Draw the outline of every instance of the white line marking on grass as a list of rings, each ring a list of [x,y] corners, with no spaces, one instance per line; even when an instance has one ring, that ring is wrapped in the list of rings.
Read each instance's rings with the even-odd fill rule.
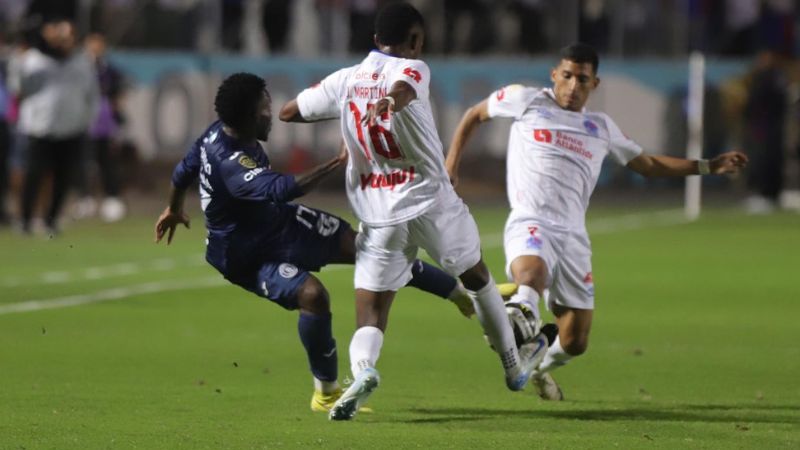
[[[60,308],[123,299],[131,296],[202,287],[213,287],[225,285],[226,281],[220,277],[205,277],[193,280],[154,282],[106,290],[90,294],[82,294],[51,299],[36,300],[4,305],[0,305],[0,315],[14,313]],[[647,227],[667,226],[688,223],[681,209],[657,212],[631,214],[610,218],[593,220],[589,224],[589,235],[608,234],[639,229]],[[502,246],[502,232],[480,236],[485,248],[494,248]],[[170,270],[170,264],[176,264],[174,259],[157,259],[147,266],[153,270]],[[120,264],[110,273],[126,273],[132,269],[133,264]],[[192,265],[204,264],[203,258],[193,255],[184,262]],[[334,265],[324,267],[323,271],[344,270],[348,265]],[[64,272],[51,272],[48,276],[54,279],[63,276]],[[4,283],[18,281],[17,279],[5,278]],[[101,268],[84,269],[88,274],[89,270]]]
[[[121,300],[132,296],[170,291],[221,286],[227,283],[222,277],[205,277],[192,280],[155,282],[111,289],[88,294],[80,294],[50,299],[34,300],[0,306],[0,315],[15,313],[27,312],[68,307],[115,300]]]
[[[180,266],[197,267],[205,264],[205,256],[199,253],[187,257],[175,258],[160,258],[152,261],[134,262],[124,262],[106,266],[95,266],[69,271],[53,271],[43,272],[34,278],[24,279],[20,277],[6,277],[0,280],[0,287],[15,287],[40,283],[47,284],[57,284],[81,281],[94,281],[109,278],[133,275],[150,271],[168,271]]]

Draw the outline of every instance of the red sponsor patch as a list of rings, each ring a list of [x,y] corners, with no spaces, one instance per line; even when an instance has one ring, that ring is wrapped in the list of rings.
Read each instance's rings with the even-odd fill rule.
[[[593,277],[592,272],[588,272],[590,273],[587,273],[583,280],[584,283],[587,284],[593,283]]]
[[[498,101],[502,101],[504,99],[505,95],[505,89],[503,88],[499,89],[496,94],[496,98]]]
[[[403,74],[404,74],[414,79],[417,83],[421,82],[422,77],[419,71],[416,70],[409,67],[404,69]]]
[[[533,133],[534,140],[538,142],[552,143],[552,134],[549,130],[543,129],[535,129]]]

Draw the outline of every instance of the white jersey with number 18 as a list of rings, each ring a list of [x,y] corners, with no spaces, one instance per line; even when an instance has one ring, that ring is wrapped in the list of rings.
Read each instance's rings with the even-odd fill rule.
[[[297,98],[300,114],[307,120],[339,118],[343,135],[349,151],[346,181],[348,197],[358,219],[371,226],[391,225],[407,221],[421,215],[433,205],[441,189],[452,189],[444,165],[442,145],[436,129],[429,99],[430,70],[423,61],[395,57],[373,50],[360,64],[334,72],[316,85],[301,92]],[[374,126],[368,126],[363,120],[377,101],[386,96],[397,81],[408,83],[416,92],[416,99],[409,103],[402,111],[379,118]]]
[[[557,227],[565,229],[583,229],[585,225],[585,213],[600,173],[603,161],[608,154],[622,166],[642,153],[641,147],[625,135],[607,114],[585,110],[576,112],[563,109],[555,102],[552,90],[511,85],[494,92],[488,99],[488,112],[490,117],[505,117],[515,119],[510,131],[507,160],[507,192],[511,206],[515,210],[524,211]]]

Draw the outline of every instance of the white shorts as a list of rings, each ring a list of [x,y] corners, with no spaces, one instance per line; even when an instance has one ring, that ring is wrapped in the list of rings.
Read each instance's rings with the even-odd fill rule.
[[[550,310],[554,304],[577,309],[594,309],[594,288],[591,263],[591,246],[586,230],[575,231],[558,228],[548,222],[522,212],[512,210],[506,223],[504,234],[504,246],[506,257],[506,275],[513,280],[510,268],[512,261],[520,256],[533,255],[541,257],[547,265],[548,273],[547,288],[545,303]]]
[[[481,259],[480,240],[477,226],[467,207],[452,189],[443,189],[437,202],[422,215],[402,223],[388,226],[374,227],[362,224],[356,242],[355,288],[379,292],[384,291],[395,291],[406,285],[411,279],[411,267],[421,246],[445,271],[454,276],[460,275],[478,263]]]

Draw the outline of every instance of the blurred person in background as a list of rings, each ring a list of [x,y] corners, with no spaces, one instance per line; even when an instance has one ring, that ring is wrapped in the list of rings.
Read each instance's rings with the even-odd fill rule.
[[[11,98],[8,92],[5,80],[4,70],[0,70],[0,226],[7,226],[10,222],[10,218],[6,204],[7,196],[10,180],[9,164],[11,141],[10,128],[8,119],[8,115],[11,105]]]
[[[90,128],[81,160],[76,171],[76,185],[82,198],[76,204],[75,216],[79,218],[93,215],[97,209],[97,204],[91,191],[91,177],[94,162],[99,172],[103,196],[99,211],[102,219],[107,222],[114,222],[123,218],[126,212],[126,208],[120,197],[121,190],[119,174],[119,147],[115,139],[124,120],[122,104],[124,87],[122,73],[106,59],[107,46],[105,36],[98,33],[92,33],[85,38],[85,49],[92,60],[97,74],[100,98],[97,114]]]
[[[19,101],[19,116],[18,129],[27,137],[25,178],[21,198],[21,232],[31,234],[34,204],[47,171],[52,171],[53,179],[50,203],[44,218],[44,223],[51,235],[58,232],[58,221],[75,165],[79,160],[83,139],[96,113],[99,97],[97,77],[92,63],[85,53],[76,50],[77,37],[72,21],[56,19],[45,23],[40,30],[40,39],[37,45],[27,51],[20,57],[18,69],[14,75],[19,78],[12,84],[17,89],[15,93]]]
[[[743,141],[745,150],[750,156],[752,163],[748,176],[748,187],[752,194],[745,200],[745,210],[751,214],[767,214],[775,211],[784,183],[783,171],[785,155],[785,124],[788,108],[788,81],[784,69],[785,59],[780,52],[767,48],[758,54],[752,74],[744,114]]]
[[[292,4],[291,0],[265,0],[263,7],[262,20],[262,24],[266,35],[270,53],[284,53],[288,44],[289,31],[292,24]]]

